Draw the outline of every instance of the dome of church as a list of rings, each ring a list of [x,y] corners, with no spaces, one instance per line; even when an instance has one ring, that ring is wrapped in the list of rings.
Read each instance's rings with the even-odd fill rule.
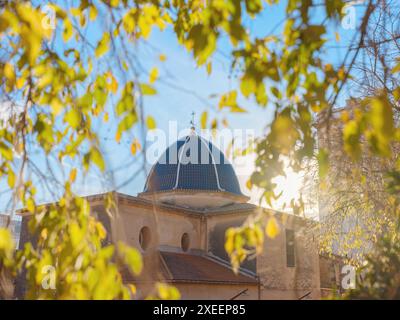
[[[231,194],[235,196],[243,196],[239,184],[237,177],[232,166],[221,151],[210,142],[199,136],[193,133],[184,138],[180,139],[169,147],[153,166],[150,172],[144,189],[144,193],[164,192],[177,190],[188,191],[223,192]]]

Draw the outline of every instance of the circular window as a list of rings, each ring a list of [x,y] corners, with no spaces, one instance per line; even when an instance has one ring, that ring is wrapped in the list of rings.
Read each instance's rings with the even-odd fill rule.
[[[190,239],[188,234],[186,233],[185,232],[182,236],[181,241],[181,247],[184,252],[187,252],[189,248],[190,244]]]
[[[149,227],[145,226],[141,228],[139,235],[139,243],[142,249],[145,250],[149,247],[151,240],[151,235]]]

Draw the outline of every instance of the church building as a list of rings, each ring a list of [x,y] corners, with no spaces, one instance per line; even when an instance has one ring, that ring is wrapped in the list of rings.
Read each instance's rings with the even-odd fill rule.
[[[143,298],[151,291],[155,283],[159,281],[174,285],[180,292],[183,299],[319,299],[335,285],[339,279],[337,267],[319,255],[316,222],[289,214],[267,210],[274,215],[279,224],[280,232],[273,240],[265,236],[263,252],[256,256],[251,256],[243,262],[237,275],[233,272],[225,248],[225,233],[228,228],[240,226],[263,209],[248,202],[249,198],[242,193],[234,169],[220,150],[194,132],[177,141],[167,149],[150,171],[143,191],[136,196],[114,193],[117,206],[116,218],[111,219],[104,207],[104,194],[88,196],[92,212],[103,224],[107,231],[107,242],[112,243],[121,240],[141,251],[144,261],[144,270],[140,277],[131,276],[126,270],[121,270],[126,283],[134,283],[138,289],[138,298]],[[20,245],[30,241],[26,224],[30,218],[28,214],[22,214]]]

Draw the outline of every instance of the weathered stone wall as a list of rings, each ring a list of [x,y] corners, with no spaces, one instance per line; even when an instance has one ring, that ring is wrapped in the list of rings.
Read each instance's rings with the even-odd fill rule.
[[[258,300],[258,289],[257,285],[247,285],[243,284],[239,285],[233,284],[230,285],[226,284],[195,284],[195,285],[188,283],[176,283],[173,285],[177,287],[181,294],[181,299],[186,300],[229,300],[236,296],[235,300]],[[239,295],[239,293],[243,293]]]
[[[249,213],[241,215],[218,215],[207,217],[207,223],[208,243],[207,252],[228,262],[230,261],[225,249],[225,233],[228,228],[233,227],[237,227],[242,226],[247,217],[248,217]],[[256,258],[252,258],[244,261],[241,266],[242,267],[255,273],[256,273]]]
[[[174,247],[180,250],[181,246],[181,239],[183,234],[188,233],[190,241],[189,249],[203,249],[201,241],[201,223],[200,218],[180,213],[163,210],[158,208],[154,212],[152,208],[137,207],[127,204],[123,204],[119,206],[119,221],[116,221],[116,225],[114,231],[120,240],[124,240],[130,245],[140,248],[139,241],[139,236],[141,228],[145,226],[149,227],[152,237],[153,245],[158,246],[167,246]]]
[[[298,222],[302,220],[285,214],[284,222],[279,219],[280,231],[278,235],[273,239],[266,237],[263,252],[257,258],[257,272],[260,278],[261,286],[261,299],[298,299],[307,294],[307,298],[318,299],[320,296],[319,265],[319,257],[317,243],[308,225]],[[287,265],[285,229],[295,230],[295,266],[291,267]]]

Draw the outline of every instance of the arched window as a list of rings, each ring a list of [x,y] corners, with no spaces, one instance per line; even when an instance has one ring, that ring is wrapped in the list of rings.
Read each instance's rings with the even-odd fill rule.
[[[142,249],[145,250],[148,248],[151,242],[151,233],[149,227],[145,226],[141,228],[139,235],[139,243]]]
[[[181,238],[181,247],[184,252],[187,252],[190,246],[190,238],[188,234],[189,233],[184,233]]]

